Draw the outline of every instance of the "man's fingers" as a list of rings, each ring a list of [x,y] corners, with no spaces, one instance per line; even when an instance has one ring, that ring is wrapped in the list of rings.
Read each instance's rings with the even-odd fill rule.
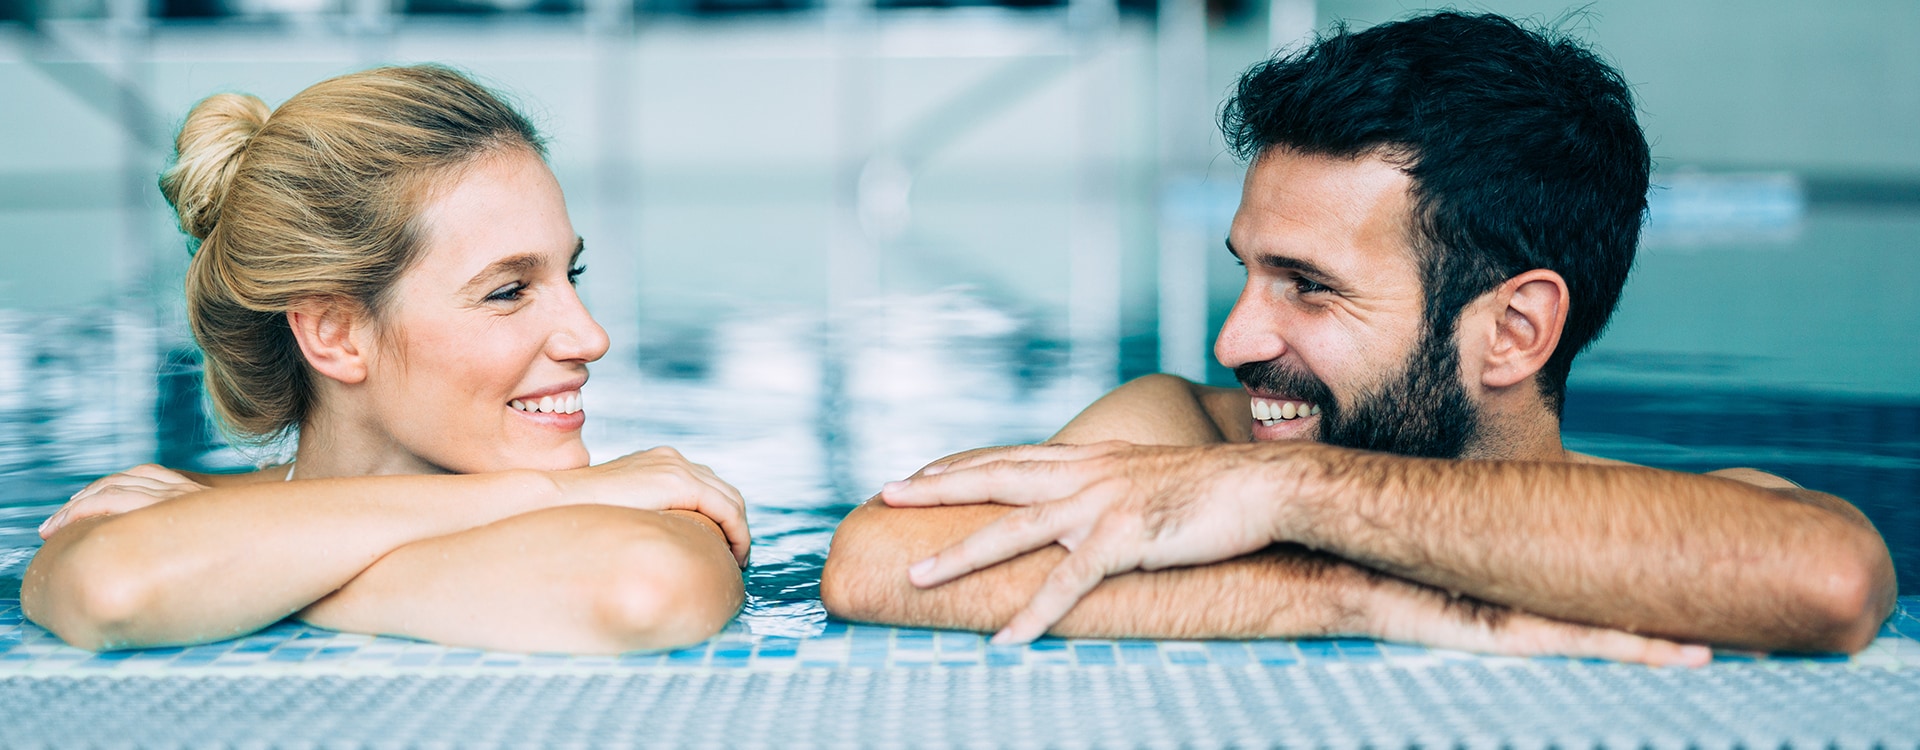
[[[1079,601],[1103,581],[1110,571],[1108,565],[1102,564],[1097,547],[1090,545],[1070,555],[1055,567],[1029,604],[1012,618],[992,639],[994,645],[1007,645],[1032,642],[1065,617]]]
[[[1048,444],[1008,446],[969,454],[956,459],[936,462],[926,467],[919,473],[923,476],[931,476],[957,470],[972,468],[995,462],[1058,461],[1071,461],[1104,454],[1112,449],[1111,445],[1103,443],[1086,445]]]
[[[886,504],[896,507],[919,507],[992,503],[1025,505],[1072,496],[1088,482],[1076,464],[1052,461],[1036,462],[994,462],[975,467],[888,483],[882,488],[881,497]]]
[[[1706,646],[1690,645],[1604,628],[1568,623],[1516,612],[1496,638],[1501,653],[1520,655],[1557,655],[1593,658],[1658,666],[1703,666],[1711,661],[1712,653]]]
[[[1055,503],[1015,509],[976,531],[964,539],[933,556],[915,564],[908,571],[909,581],[920,588],[930,588],[1052,543],[1064,535],[1075,519],[1067,517],[1071,510]]]

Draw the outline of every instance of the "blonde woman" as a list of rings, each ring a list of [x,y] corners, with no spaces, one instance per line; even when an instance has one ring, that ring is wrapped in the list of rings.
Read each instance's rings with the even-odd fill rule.
[[[41,527],[45,543],[22,580],[26,615],[77,647],[107,649],[199,643],[242,635],[287,617],[328,628],[523,651],[611,652],[694,643],[715,633],[739,609],[748,541],[743,501],[734,487],[666,448],[589,467],[579,390],[609,342],[574,292],[582,249],[536,130],[497,96],[449,68],[422,66],[376,69],[317,83],[272,111],[254,96],[219,94],[196,105],[180,130],[176,164],[160,180],[184,230],[199,241],[186,281],[190,324],[205,354],[206,386],[219,419],[242,439],[298,435],[294,461],[248,474],[210,477],[143,466],[93,482]]]

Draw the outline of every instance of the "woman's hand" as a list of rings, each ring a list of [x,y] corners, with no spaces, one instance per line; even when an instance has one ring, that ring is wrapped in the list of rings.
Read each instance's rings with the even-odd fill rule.
[[[196,482],[175,471],[153,464],[144,464],[96,480],[72,496],[68,502],[40,526],[39,534],[44,540],[67,525],[84,518],[129,512],[183,495],[207,489],[205,485]]]
[[[701,513],[716,523],[724,533],[736,562],[743,568],[747,565],[751,537],[747,525],[744,500],[738,490],[720,478],[707,466],[689,462],[675,449],[663,446],[627,455],[599,465],[554,473],[554,478],[565,504],[604,504],[648,510],[683,510]]]

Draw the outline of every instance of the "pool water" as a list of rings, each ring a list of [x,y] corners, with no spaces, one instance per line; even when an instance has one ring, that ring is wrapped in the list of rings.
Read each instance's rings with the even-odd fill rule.
[[[742,624],[756,636],[816,635],[828,620],[818,600],[818,576],[836,522],[884,482],[909,474],[929,460],[973,446],[1037,441],[1073,415],[1091,391],[1068,372],[1063,346],[1031,321],[964,292],[945,292],[877,301],[844,318],[744,308],[698,325],[665,327],[631,339],[639,343],[597,365],[586,393],[589,417],[585,435],[597,461],[660,444],[672,445],[737,485],[748,498],[755,539]],[[271,456],[271,449],[236,450],[219,440],[206,421],[192,352],[128,316],[40,316],[10,312],[0,318],[0,598],[15,597],[20,572],[39,541],[34,527],[70,493],[98,475],[144,460],[197,469],[238,468]],[[1920,404],[1886,398],[1575,383],[1564,419],[1570,448],[1686,472],[1750,465],[1850,499],[1876,523],[1893,551],[1904,595],[1920,589]],[[125,352],[118,367],[102,366],[99,352]]]

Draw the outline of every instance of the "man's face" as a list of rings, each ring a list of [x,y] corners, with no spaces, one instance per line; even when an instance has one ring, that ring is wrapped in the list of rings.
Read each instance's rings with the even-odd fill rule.
[[[1247,282],[1216,342],[1216,358],[1234,371],[1252,398],[1255,440],[1311,439],[1342,446],[1420,456],[1458,457],[1472,441],[1480,419],[1461,381],[1457,348],[1423,324],[1424,294],[1409,229],[1413,203],[1410,179],[1393,164],[1375,157],[1346,160],[1274,149],[1261,156],[1248,172],[1241,204],[1230,233],[1229,247],[1247,268]]]

